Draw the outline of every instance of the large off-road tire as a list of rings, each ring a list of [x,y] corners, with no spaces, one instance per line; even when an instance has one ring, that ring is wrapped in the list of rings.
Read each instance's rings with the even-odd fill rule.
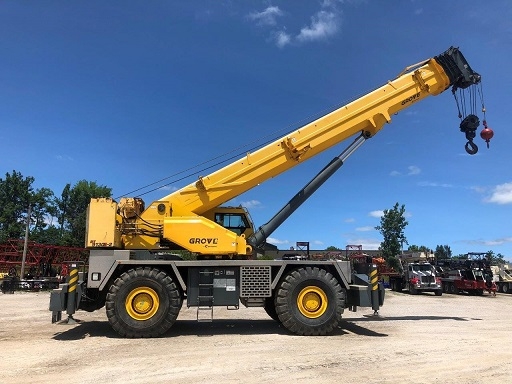
[[[509,283],[504,283],[502,286],[502,287],[501,291],[506,294],[506,293],[510,293],[510,290]]]
[[[448,293],[451,291],[449,290],[450,286],[449,283],[443,282],[442,285],[444,293]]]
[[[444,291],[440,288],[441,289],[435,290],[435,296],[442,296],[443,292]]]
[[[134,338],[147,337],[157,337],[162,335],[174,324],[182,304],[180,292],[169,275],[159,269],[146,267],[140,267],[126,272],[116,279],[108,292],[105,305],[108,319],[111,325],[121,336]]]
[[[273,297],[269,297],[265,299],[265,303],[264,308],[267,314],[274,320],[278,322],[280,322],[280,320],[277,314],[275,305],[274,298]]]
[[[345,305],[346,292],[331,273],[316,267],[297,268],[287,274],[279,284],[275,300],[276,312],[281,322],[289,331],[299,335],[324,335],[333,331],[341,320]]]

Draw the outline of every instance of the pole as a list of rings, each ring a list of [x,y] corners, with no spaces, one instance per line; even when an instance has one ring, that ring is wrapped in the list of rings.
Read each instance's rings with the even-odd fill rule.
[[[24,277],[25,265],[27,252],[28,244],[29,230],[31,211],[31,205],[29,204],[27,212],[27,216],[26,227],[24,243],[23,254],[22,259],[21,272],[20,279],[23,279]]]

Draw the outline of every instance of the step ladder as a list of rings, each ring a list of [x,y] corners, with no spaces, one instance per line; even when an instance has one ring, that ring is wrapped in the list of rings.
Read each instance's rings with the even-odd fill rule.
[[[198,305],[197,308],[197,322],[212,322],[213,320],[214,287],[214,271],[205,269],[199,271],[198,295],[197,300]]]

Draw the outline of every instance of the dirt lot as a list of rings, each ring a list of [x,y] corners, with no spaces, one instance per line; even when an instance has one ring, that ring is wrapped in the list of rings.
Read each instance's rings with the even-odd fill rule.
[[[438,298],[430,294],[414,296],[387,291],[386,301],[380,312],[381,319],[372,318],[370,309],[344,313],[345,321],[331,337],[302,337],[291,335],[266,315],[263,309],[257,308],[228,311],[223,308],[215,308],[213,323],[197,323],[195,310],[184,307],[177,322],[166,336],[158,339],[140,340],[118,338],[107,322],[104,309],[92,313],[80,312],[76,314],[77,325],[51,324],[48,310],[49,292],[0,294],[0,383],[40,383],[63,382],[90,383],[291,383],[458,383],[512,383],[512,354],[511,341],[512,295],[485,296],[481,297],[444,295]]]

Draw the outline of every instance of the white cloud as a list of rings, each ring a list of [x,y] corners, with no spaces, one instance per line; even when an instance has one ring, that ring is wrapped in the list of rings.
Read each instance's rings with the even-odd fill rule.
[[[289,244],[289,241],[287,240],[281,240],[274,238],[268,237],[266,241],[266,242],[271,244],[278,245]]]
[[[248,200],[250,201],[241,202],[241,205],[246,208],[249,209],[251,209],[262,206],[261,205],[261,202],[257,200]]]
[[[369,214],[369,216],[373,217],[378,218],[382,217],[384,215],[384,211],[382,210],[374,210],[376,211],[371,211]]]
[[[57,160],[62,161],[73,161],[75,160],[71,157],[67,155],[62,155],[58,154],[54,156]]]
[[[347,239],[347,240],[349,244],[353,244],[362,245],[363,250],[377,250],[380,246],[380,241],[376,239],[368,238],[354,238],[350,239]]]
[[[347,223],[355,222],[355,219],[353,218],[348,218],[343,221]]]
[[[382,210],[374,210],[376,211],[371,211],[368,215],[368,216],[377,218],[381,218],[384,214],[384,211]],[[405,211],[404,213],[404,217],[407,218],[413,217],[411,216],[413,215],[409,212]]]
[[[250,13],[247,17],[251,20],[256,21],[256,24],[262,26],[273,26],[277,24],[277,17],[282,16],[283,12],[276,6],[268,6],[264,11],[260,12],[254,12]]]
[[[280,48],[282,48],[287,45],[291,43],[291,36],[285,32],[283,31],[279,31],[274,34],[274,38],[277,46]]]
[[[506,243],[512,243],[512,237],[503,237],[505,238],[500,238],[489,240],[467,240],[462,242],[473,245],[486,246],[497,246],[502,245]]]
[[[297,36],[297,40],[301,42],[308,42],[317,40],[321,40],[325,39],[330,36],[335,35],[338,31],[341,20],[339,13],[325,11],[321,10],[315,15],[311,17],[311,23],[309,26],[302,28],[300,32]]]
[[[365,232],[374,230],[375,228],[371,226],[366,226],[362,227],[358,227],[354,230],[361,232]]]
[[[424,181],[422,182],[418,182],[417,185],[423,187],[438,187],[447,188],[451,188],[454,186],[451,184],[444,183],[430,182]]]
[[[286,30],[286,26],[278,27],[278,18],[284,16],[285,12],[276,6],[269,6],[264,10],[260,12],[252,12],[247,15],[247,19],[255,22],[257,26],[270,28],[270,41],[273,41],[279,49],[292,44],[296,45],[325,40],[337,34],[340,30],[342,19],[342,13],[337,5],[345,2],[338,0],[324,0],[320,7],[322,7],[312,16],[310,16],[310,23],[300,29],[297,34],[291,33]]]
[[[412,176],[417,175],[421,173],[421,169],[418,167],[414,165],[410,165],[412,166],[408,166],[407,169],[406,175],[408,176]],[[399,171],[395,170],[394,169],[391,173],[390,171],[390,176],[394,177],[399,176],[401,176],[403,173]]]
[[[421,173],[421,169],[418,167],[413,165],[408,167],[408,175],[416,175]]]
[[[500,205],[512,203],[512,183],[504,183],[506,184],[497,185],[492,191],[492,195],[485,199],[485,202],[492,203],[500,204]]]
[[[487,189],[486,187],[477,186],[473,186],[469,188],[474,191],[475,191],[475,192],[480,194],[485,193]]]

